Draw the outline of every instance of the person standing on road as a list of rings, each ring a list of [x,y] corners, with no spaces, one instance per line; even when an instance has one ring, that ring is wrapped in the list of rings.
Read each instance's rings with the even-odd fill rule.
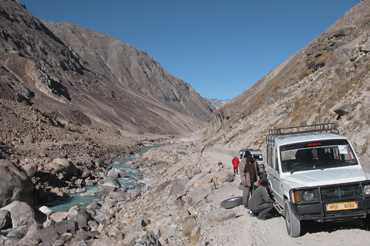
[[[236,174],[237,176],[238,173],[239,159],[235,156],[232,161],[232,164],[234,168],[234,174]]]
[[[253,172],[253,167],[251,171],[250,169],[251,165],[251,160],[252,156],[250,152],[246,150],[244,157],[240,163],[239,167],[239,171],[242,185],[243,185],[243,195],[242,204],[246,207],[244,208],[248,208],[248,202],[250,197],[250,193],[252,185],[250,172],[254,173]]]
[[[249,202],[249,208],[252,212],[253,214],[257,215],[257,218],[261,220],[265,220],[272,217],[271,212],[273,209],[273,202],[270,197],[267,190],[268,188],[268,181],[263,179],[262,179],[260,184],[251,197],[250,201]]]

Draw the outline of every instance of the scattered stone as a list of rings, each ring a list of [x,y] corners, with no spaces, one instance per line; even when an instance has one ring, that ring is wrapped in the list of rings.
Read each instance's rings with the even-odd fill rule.
[[[84,192],[86,193],[81,193],[80,196],[83,197],[94,197],[97,195],[93,192]]]

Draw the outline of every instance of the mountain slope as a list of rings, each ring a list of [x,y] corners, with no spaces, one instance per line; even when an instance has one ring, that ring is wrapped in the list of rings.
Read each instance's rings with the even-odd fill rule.
[[[370,64],[369,58],[370,46],[370,1],[362,1],[350,10],[318,37],[274,69],[249,89],[245,91],[213,114],[203,138],[203,144],[207,147],[214,147],[238,149],[245,148],[265,148],[265,138],[271,128],[283,127],[330,122],[336,123],[341,133],[350,139],[363,162],[370,163],[370,151],[369,147],[370,139],[369,120],[370,76],[369,72]],[[339,111],[340,107],[350,109],[349,111]]]
[[[67,23],[54,23],[43,20],[41,21],[59,38],[70,45],[75,52],[84,60],[89,62],[89,65],[111,80],[115,79],[124,87],[128,87],[145,95],[171,108],[188,115],[202,120],[207,121],[209,116],[210,106],[206,100],[198,95],[189,84],[179,79],[168,73],[152,58],[148,56],[145,52],[135,49],[134,47],[106,34],[98,33],[79,26],[71,22]]]
[[[6,99],[24,103],[55,115],[62,121],[84,124],[91,124],[98,127],[109,128],[115,128],[123,132],[165,134],[181,134],[190,132],[205,126],[206,121],[214,108],[207,100],[202,98],[190,85],[168,73],[156,62],[143,52],[107,35],[102,35],[74,25],[72,30],[75,34],[58,37],[54,33],[16,1],[2,0],[0,6],[0,97]],[[82,50],[65,42],[69,39],[75,46],[83,35],[90,42],[80,44],[86,48]],[[125,50],[129,51],[123,55],[118,55]]]

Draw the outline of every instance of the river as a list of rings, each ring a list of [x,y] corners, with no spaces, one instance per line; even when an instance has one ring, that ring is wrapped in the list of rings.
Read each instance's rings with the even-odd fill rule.
[[[116,168],[125,172],[126,176],[125,178],[120,178],[118,179],[122,187],[127,189],[134,190],[140,189],[143,187],[140,185],[135,185],[135,182],[137,179],[138,170],[130,168],[124,167],[123,166],[126,162],[133,161],[136,157],[140,156],[152,148],[157,148],[163,145],[159,144],[147,145],[143,150],[142,150],[136,154],[128,157],[120,157],[113,159],[111,163],[107,166]],[[99,198],[99,189],[98,184],[94,186],[85,186],[86,192],[91,192],[95,194],[95,196],[89,196],[85,197],[81,196],[81,193],[72,194],[65,200],[56,200],[50,203],[54,205],[49,208],[56,212],[64,212],[68,211],[71,207],[76,205],[81,208],[85,208],[91,203],[93,199]]]

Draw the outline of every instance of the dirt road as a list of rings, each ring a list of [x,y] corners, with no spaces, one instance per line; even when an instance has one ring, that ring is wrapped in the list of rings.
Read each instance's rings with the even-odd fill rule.
[[[361,221],[353,221],[344,223],[312,223],[308,224],[307,229],[303,236],[296,238],[292,238],[287,235],[284,217],[280,216],[264,221],[258,219],[247,214],[247,210],[242,205],[233,209],[238,216],[237,218],[227,220],[220,224],[215,225],[202,234],[208,244],[213,246],[230,245],[287,245],[331,245],[335,246],[342,245],[370,245],[370,232],[363,229],[363,225]],[[220,204],[223,200],[233,197],[242,196],[242,191],[237,188],[241,180],[238,174],[232,183],[225,183],[213,192],[209,199],[216,206]],[[231,161],[233,157],[213,152],[205,152],[204,154],[217,163],[221,161],[227,169],[233,172]]]

